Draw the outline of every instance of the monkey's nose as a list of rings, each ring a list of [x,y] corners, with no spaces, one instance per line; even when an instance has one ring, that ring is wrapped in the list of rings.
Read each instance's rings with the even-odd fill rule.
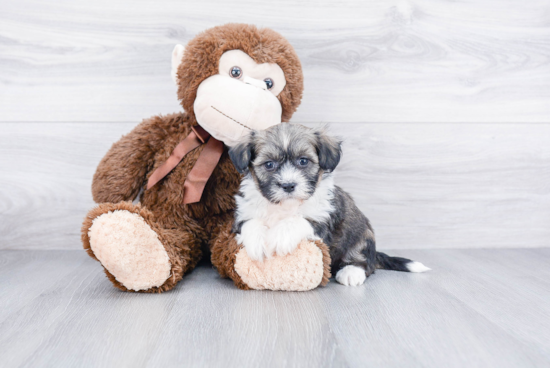
[[[265,82],[264,81],[253,78],[246,76],[243,77],[243,82],[247,84],[255,86],[264,90],[267,90],[267,86]]]
[[[283,183],[279,186],[281,186],[285,192],[290,193],[294,191],[296,186],[296,183]]]

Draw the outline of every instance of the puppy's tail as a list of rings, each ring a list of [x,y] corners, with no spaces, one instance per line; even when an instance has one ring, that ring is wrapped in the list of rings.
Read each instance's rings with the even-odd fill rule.
[[[376,268],[379,269],[392,270],[406,272],[424,272],[432,270],[419,262],[413,261],[409,259],[398,257],[391,257],[384,253],[378,252],[376,254],[377,264],[376,262]]]

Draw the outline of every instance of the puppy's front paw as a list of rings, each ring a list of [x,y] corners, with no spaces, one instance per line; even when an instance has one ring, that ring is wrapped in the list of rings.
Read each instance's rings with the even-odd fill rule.
[[[292,252],[302,240],[309,240],[314,238],[314,232],[309,222],[302,217],[293,217],[284,220],[268,231],[267,237],[269,244],[269,249],[274,252],[279,256],[283,256]]]
[[[363,284],[366,279],[365,270],[360,267],[352,265],[348,265],[343,268],[337,272],[336,277],[336,281],[343,285],[348,286],[358,286]]]
[[[236,239],[238,243],[243,245],[250,259],[258,261],[262,261],[265,255],[267,227],[257,220],[249,220],[242,225],[241,233],[236,236]]]

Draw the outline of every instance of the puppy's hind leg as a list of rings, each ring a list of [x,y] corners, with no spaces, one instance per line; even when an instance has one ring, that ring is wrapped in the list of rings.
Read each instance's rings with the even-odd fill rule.
[[[346,251],[338,265],[339,271],[335,274],[336,281],[343,285],[350,286],[358,286],[363,284],[368,276],[370,276],[376,270],[376,255],[374,239],[366,239],[355,245]]]
[[[363,284],[366,279],[366,272],[362,267],[353,265],[347,265],[338,271],[335,277],[337,282],[343,285],[348,286],[358,286]]]

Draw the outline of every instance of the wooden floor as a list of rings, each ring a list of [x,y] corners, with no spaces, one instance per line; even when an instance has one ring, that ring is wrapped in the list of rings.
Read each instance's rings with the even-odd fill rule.
[[[278,292],[240,291],[229,281],[221,279],[208,264],[203,264],[190,274],[171,292],[154,295],[121,292],[113,288],[101,271],[100,265],[80,251],[52,250],[0,251],[0,353],[2,367],[77,367],[166,367],[170,366],[277,367],[365,366],[376,367],[550,367],[550,249],[464,249],[460,250],[396,250],[391,253],[418,259],[434,269],[430,273],[414,274],[379,271],[360,287],[343,287],[332,281],[327,287],[308,292]]]

